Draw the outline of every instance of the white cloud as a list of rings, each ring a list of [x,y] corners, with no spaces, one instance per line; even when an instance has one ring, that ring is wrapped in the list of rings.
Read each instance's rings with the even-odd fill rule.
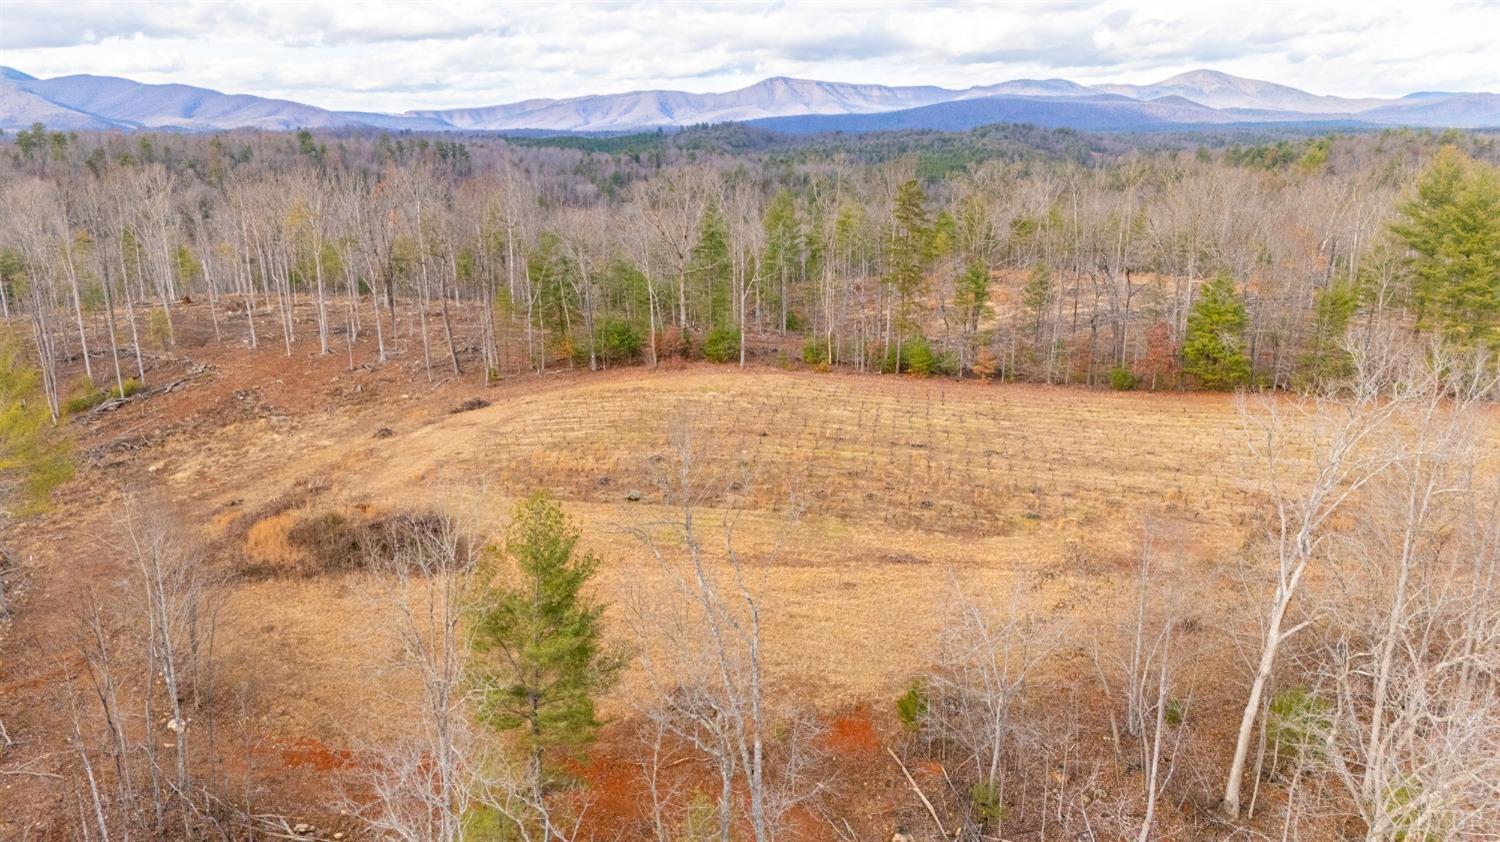
[[[476,0],[371,3],[253,0],[234,2],[71,2],[8,0],[0,5],[0,62],[40,76],[86,73],[127,76],[145,82],[184,82],[231,92],[288,98],[326,107],[394,111],[652,88],[726,91],[774,74],[890,84],[936,84],[959,87],[1022,77],[1064,77],[1087,83],[1118,81],[1147,82],[1203,65],[1327,93],[1388,96],[1426,89],[1500,90],[1494,32],[1500,32],[1500,4],[1445,0],[1421,5],[1383,0],[1366,3],[1124,2],[1117,0],[1050,4],[892,3],[570,3],[498,4]]]

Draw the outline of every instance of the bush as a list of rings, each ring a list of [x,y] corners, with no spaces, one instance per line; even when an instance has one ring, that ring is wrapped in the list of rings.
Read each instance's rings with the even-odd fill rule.
[[[444,533],[444,518],[432,512],[407,511],[380,518],[352,518],[337,512],[324,512],[301,517],[286,532],[287,544],[300,551],[297,556],[275,564],[246,564],[239,569],[242,574],[254,577],[279,576],[313,577],[362,569],[373,559],[392,560],[400,553],[412,551],[417,541],[428,541]],[[471,539],[461,536],[455,558],[464,558],[472,545]]]
[[[362,566],[365,560],[366,549],[362,527],[353,524],[341,514],[330,512],[301,519],[287,531],[287,539],[290,544],[304,551],[311,557],[309,569],[299,571],[305,574],[321,572],[337,572],[356,569]]]
[[[1276,762],[1291,763],[1317,754],[1331,724],[1329,702],[1304,688],[1295,687],[1278,692],[1273,698],[1269,709],[1266,733],[1266,740]]]
[[[1120,391],[1130,391],[1135,389],[1137,385],[1137,379],[1130,369],[1124,366],[1114,366],[1110,372],[1110,385],[1113,390]]]
[[[975,816],[981,824],[988,825],[1004,820],[1005,811],[1000,799],[999,790],[996,785],[982,781],[978,781],[971,788],[971,805]]]
[[[1167,703],[1164,713],[1164,719],[1167,724],[1175,727],[1179,726],[1185,721],[1186,713],[1186,704],[1181,700],[1172,700]]]
[[[67,414],[79,414],[93,409],[108,399],[109,393],[99,389],[91,389],[91,390],[71,398],[63,403],[63,412]]]
[[[600,353],[606,363],[627,362],[634,360],[639,354],[643,343],[640,335],[633,325],[623,320],[608,319],[600,326],[598,339]]]
[[[77,414],[89,411],[112,399],[128,398],[140,392],[143,387],[139,380],[131,379],[124,381],[122,390],[113,388],[107,390],[99,389],[81,377],[74,388],[80,392],[63,403],[63,411],[67,414]]]
[[[802,360],[809,365],[826,365],[830,363],[827,343],[816,337],[809,337],[804,343],[802,351]]]
[[[703,346],[703,352],[705,359],[717,363],[727,363],[738,359],[741,337],[741,331],[732,327],[724,326],[710,329],[706,336]]]
[[[163,309],[155,309],[150,312],[147,331],[149,337],[163,350],[169,350],[172,336],[171,327],[168,313]]]
[[[902,369],[913,376],[924,377],[933,374],[937,364],[937,359],[926,339],[920,336],[916,336],[902,343],[901,355],[903,364]]]
[[[898,718],[904,729],[915,732],[920,726],[928,711],[928,701],[925,683],[919,678],[913,680],[906,692],[896,700],[896,706]]]
[[[934,351],[926,338],[919,334],[903,340],[899,345],[899,372],[921,377],[936,375],[957,375],[959,368],[957,357],[952,353]],[[882,360],[881,370],[885,373],[897,372],[897,345],[892,345]]]
[[[659,359],[669,359],[674,357],[684,359],[690,359],[692,352],[692,337],[690,332],[675,325],[668,325],[657,333],[656,342],[657,354]]]
[[[994,376],[999,370],[999,361],[991,349],[987,345],[978,349],[970,369],[978,378],[986,380]]]

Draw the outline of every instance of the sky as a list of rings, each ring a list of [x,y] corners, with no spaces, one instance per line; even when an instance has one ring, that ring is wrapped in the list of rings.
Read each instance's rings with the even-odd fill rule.
[[[122,76],[149,83],[180,82],[230,92],[284,98],[328,108],[397,112],[410,109],[490,105],[518,100],[662,88],[703,92],[732,90],[774,75],[894,85],[931,84],[957,88],[1021,78],[1067,78],[1081,83],[1154,82],[1179,72],[1206,67],[1328,94],[1393,97],[1419,90],[1500,90],[1500,0],[1229,2],[974,2],[594,3],[433,0],[426,2],[337,2],[333,0],[236,0],[232,2],[169,2],[165,0],[0,0],[0,63],[40,77],[82,73]]]

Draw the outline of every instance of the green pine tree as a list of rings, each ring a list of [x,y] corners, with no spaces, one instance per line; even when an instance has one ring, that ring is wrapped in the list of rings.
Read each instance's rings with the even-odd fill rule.
[[[611,685],[624,659],[605,645],[601,627],[602,607],[582,592],[600,565],[596,556],[578,551],[579,533],[556,501],[541,491],[517,503],[503,550],[489,554],[494,566],[485,571],[509,582],[483,593],[472,608],[471,623],[475,651],[479,655],[473,676],[480,693],[481,719],[496,730],[515,732],[530,761],[530,784],[539,796],[544,790],[551,772],[543,763],[552,750],[573,751],[593,741],[600,726],[596,708],[596,697]],[[507,561],[511,570],[495,569]]]
[[[24,359],[20,343],[9,335],[0,335],[0,518],[32,514],[44,508],[52,489],[71,476],[72,469],[67,442],[56,433],[47,405],[41,393],[38,372]]]
[[[965,270],[956,280],[954,296],[955,309],[961,314],[967,331],[975,331],[981,320],[989,316],[992,311],[989,301],[990,297],[990,271],[988,265],[979,259],[969,264]]]
[[[718,206],[710,206],[703,216],[698,241],[692,251],[689,273],[704,321],[710,328],[723,327],[733,323],[732,301],[732,264],[730,258],[727,223]]]
[[[775,194],[768,206],[763,219],[766,244],[761,261],[761,273],[763,284],[762,296],[771,311],[777,314],[777,328],[783,332],[789,328],[792,289],[799,279],[803,245],[795,198],[789,190],[783,189]]]
[[[1182,351],[1185,371],[1197,379],[1200,385],[1208,389],[1229,390],[1248,382],[1251,372],[1250,361],[1244,350],[1244,334],[1247,318],[1244,304],[1228,273],[1221,273],[1202,287],[1190,310]]]
[[[895,228],[889,240],[887,254],[887,281],[897,298],[896,318],[897,325],[896,370],[900,372],[901,347],[908,330],[916,323],[912,311],[926,284],[926,273],[934,254],[934,227],[930,221],[925,207],[926,197],[917,180],[908,180],[898,187],[894,210]]]
[[[1352,359],[1344,344],[1348,326],[1359,305],[1360,293],[1357,283],[1348,281],[1337,281],[1318,291],[1315,298],[1315,317],[1312,336],[1301,366],[1303,377],[1312,384],[1345,378],[1352,373]]]
[[[1436,328],[1447,341],[1462,349],[1500,348],[1500,169],[1471,160],[1454,147],[1445,146],[1423,173],[1414,196],[1401,206],[1402,219],[1391,230],[1413,253],[1408,263],[1418,328]]]

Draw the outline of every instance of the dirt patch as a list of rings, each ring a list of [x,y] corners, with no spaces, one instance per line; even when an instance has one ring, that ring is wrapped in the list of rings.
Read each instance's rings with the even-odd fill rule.
[[[880,740],[876,732],[870,708],[862,705],[850,711],[836,717],[829,723],[827,730],[823,737],[826,746],[832,751],[842,755],[868,755],[878,752],[880,748]]]
[[[353,754],[349,750],[332,748],[317,739],[303,738],[294,741],[280,750],[282,762],[288,766],[308,769],[318,772],[330,772],[347,769],[353,765]]]

